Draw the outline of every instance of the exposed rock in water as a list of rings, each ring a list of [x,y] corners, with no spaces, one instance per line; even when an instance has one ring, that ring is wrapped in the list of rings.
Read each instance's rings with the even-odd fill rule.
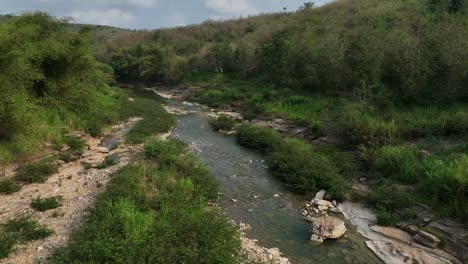
[[[328,216],[324,216],[312,220],[313,228],[313,233],[310,240],[317,242],[322,242],[327,239],[335,239],[339,238],[345,234],[346,230],[345,223],[341,220],[335,217]]]

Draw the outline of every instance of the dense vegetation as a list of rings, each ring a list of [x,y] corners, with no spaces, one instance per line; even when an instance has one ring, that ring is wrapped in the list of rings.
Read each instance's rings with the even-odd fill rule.
[[[54,263],[174,263],[237,263],[239,244],[236,230],[217,207],[207,207],[207,201],[217,198],[217,185],[207,170],[192,156],[188,154],[184,144],[178,141],[169,141],[151,140],[145,146],[144,159],[123,169],[113,177],[105,193],[99,197],[95,208],[86,219],[84,225],[74,233],[69,245],[56,252],[49,262]]]
[[[4,163],[21,156],[32,153],[42,146],[43,141],[52,141],[61,142],[63,133],[72,129],[83,129],[94,135],[99,134],[101,127],[117,119],[119,103],[119,92],[106,86],[112,79],[112,69],[108,66],[97,62],[93,56],[89,38],[85,32],[77,32],[73,33],[66,30],[63,21],[55,19],[42,12],[4,19],[0,24],[0,95],[0,162]]]
[[[153,83],[161,82],[197,84],[203,88],[196,91],[194,99],[215,107],[233,107],[241,110],[246,119],[263,118],[285,118],[292,124],[306,127],[312,139],[328,136],[336,139],[340,143],[335,147],[355,150],[360,161],[354,164],[377,185],[368,196],[373,196],[382,221],[400,218],[394,213],[422,201],[431,205],[440,213],[466,220],[468,213],[465,201],[467,194],[466,148],[461,148],[468,130],[468,63],[468,5],[465,1],[451,0],[436,1],[428,0],[403,1],[379,0],[342,0],[317,8],[308,3],[295,12],[272,14],[221,22],[208,21],[200,25],[146,32],[149,37],[134,47],[112,50],[113,67],[119,71],[119,80]],[[320,188],[334,188],[323,184],[322,179],[346,178],[333,167],[322,177],[301,169],[298,159],[290,160],[280,151],[309,152],[303,143],[271,144],[278,141],[288,141],[269,132],[241,129],[240,142],[267,153],[279,166],[270,165],[282,179],[300,193],[312,193]],[[413,194],[395,207],[379,198],[389,193],[404,194],[410,187]],[[308,161],[303,163],[329,164],[318,157],[327,156],[322,148],[310,155],[321,161]],[[303,172],[304,177],[283,177],[285,170]],[[448,145],[460,148],[451,155],[442,149]],[[161,64],[150,63],[157,73],[148,75],[147,64],[155,60]],[[164,52],[167,57],[158,60]],[[332,159],[343,156],[337,153]],[[391,188],[379,188],[386,184]],[[433,146],[425,147],[431,141]],[[421,157],[427,151],[429,155]]]

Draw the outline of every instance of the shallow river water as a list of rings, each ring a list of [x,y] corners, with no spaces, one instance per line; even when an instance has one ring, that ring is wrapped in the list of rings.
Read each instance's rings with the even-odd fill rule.
[[[305,200],[303,197],[292,195],[283,186],[268,170],[262,156],[238,145],[235,136],[228,136],[212,131],[209,124],[208,111],[199,106],[193,106],[170,100],[169,104],[180,107],[189,112],[188,115],[177,116],[177,124],[174,130],[173,136],[187,143],[198,158],[205,164],[221,185],[223,197],[220,203],[224,211],[235,221],[249,224],[253,229],[247,233],[247,237],[258,240],[259,245],[269,248],[276,247],[293,263],[381,263],[364,243],[364,239],[347,223],[348,232],[345,237],[334,241],[328,240],[321,245],[316,245],[309,240],[311,233],[311,224],[303,219],[300,213]],[[239,201],[233,203],[232,198]],[[274,196],[279,193],[279,197]]]

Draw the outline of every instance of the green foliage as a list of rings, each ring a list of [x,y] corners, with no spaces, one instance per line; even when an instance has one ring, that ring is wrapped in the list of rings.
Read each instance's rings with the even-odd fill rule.
[[[318,147],[313,147],[308,143],[301,140],[284,138],[277,132],[272,129],[243,125],[238,128],[237,133],[239,143],[247,147],[252,148],[258,151],[263,151],[267,153],[267,160],[271,170],[294,191],[301,194],[312,195],[322,189],[326,189],[328,194],[335,199],[339,200],[343,200],[346,190],[345,178],[339,173],[352,173],[355,169],[353,158],[333,148],[324,146]]]
[[[34,163],[28,164],[20,168],[15,177],[17,181],[28,183],[41,183],[45,182],[50,175],[57,172],[57,167],[50,162],[46,161],[39,161]]]
[[[109,156],[105,158],[104,162],[95,167],[100,170],[101,170],[112,166],[117,164],[118,162],[117,158],[116,158],[112,156]]]
[[[237,128],[237,138],[239,143],[244,146],[254,149],[258,151],[271,151],[276,146],[280,144],[282,140],[282,136],[276,131],[272,129],[252,126],[247,125],[243,125]]]
[[[465,219],[468,215],[468,206],[466,202],[468,198],[468,155],[463,153],[462,155],[446,161],[429,157],[424,160],[422,164],[422,170],[424,173],[424,177],[421,182],[419,190],[433,205],[440,207],[441,211],[448,214],[456,217],[460,219]]]
[[[0,180],[0,194],[10,194],[19,191],[21,188],[14,180],[10,179],[5,179],[7,180]]]
[[[372,166],[372,171],[379,173],[386,177],[393,177],[400,181],[404,183],[415,183],[420,180],[421,172],[418,167],[418,161],[417,152],[414,148],[407,146],[385,146],[380,149],[374,162]]]
[[[119,80],[126,82],[145,82],[149,83],[162,82],[170,83],[179,81],[184,73],[185,73],[186,63],[184,59],[176,55],[170,47],[161,45],[158,43],[152,43],[150,44],[139,44],[131,48],[125,49],[113,55],[112,65]]]
[[[162,99],[152,91],[136,89],[134,90],[127,90],[128,96],[123,98],[121,113],[121,119],[127,119],[133,117],[140,117],[144,120],[139,121],[129,132],[126,136],[126,141],[133,144],[143,143],[148,138],[156,134],[166,132],[173,126],[174,120],[171,115],[167,113],[161,105]],[[133,98],[133,101],[128,100],[128,98]]]
[[[73,152],[78,153],[82,153],[84,149],[85,145],[84,142],[78,137],[68,136],[64,138],[64,143],[68,145]]]
[[[124,168],[113,177],[106,190],[98,199],[96,207],[86,219],[84,225],[74,232],[68,245],[57,251],[49,261],[53,263],[134,263],[146,262],[155,263],[236,263],[240,245],[237,232],[220,210],[214,207],[207,207],[207,193],[199,191],[210,187],[206,183],[196,178],[213,178],[193,157],[186,155],[186,149],[179,141],[167,141],[151,140],[146,144],[145,153],[149,160],[144,160]],[[217,189],[212,190],[216,193]]]
[[[335,164],[325,155],[315,150],[306,142],[294,139],[286,139],[271,152],[268,155],[267,160],[270,167],[280,178],[284,180],[291,189],[298,193],[302,194],[313,195],[321,189],[325,189],[330,197],[337,200],[343,200],[346,188],[346,184],[343,177],[339,173],[339,167]]]
[[[39,211],[43,212],[48,210],[57,208],[61,206],[63,198],[60,196],[53,196],[55,197],[44,198],[40,198],[40,197],[32,199],[31,206],[33,208],[38,211]]]
[[[2,70],[0,74],[0,92],[2,96],[0,100],[0,150],[3,162],[32,153],[42,146],[43,141],[60,141],[62,135],[65,131],[75,129],[83,129],[89,132],[98,131],[104,125],[117,119],[118,99],[118,92],[107,87],[107,83],[112,80],[112,71],[108,66],[98,63],[92,56],[88,36],[82,33],[73,33],[65,30],[63,21],[55,19],[43,13],[32,13],[13,18],[0,22],[0,66]]]
[[[399,220],[409,220],[404,218],[408,214],[398,214],[403,211],[403,209],[407,208],[413,204],[412,200],[406,192],[402,191],[395,187],[390,186],[384,182],[372,188],[369,193],[366,197],[366,201],[368,205],[377,210],[377,219],[379,224],[387,226],[396,224]]]
[[[186,145],[181,141],[174,139],[172,139],[166,142],[161,140],[152,140],[148,141],[145,145],[144,152],[145,158],[150,159],[158,159],[161,163],[170,162],[176,160],[179,156],[183,154],[186,149]]]
[[[233,130],[236,124],[237,123],[235,119],[225,115],[222,115],[217,118],[211,121],[210,123],[214,130],[219,131],[229,131]]]
[[[53,231],[40,224],[35,220],[28,216],[20,216],[13,219],[4,224],[0,225],[0,259],[8,257],[12,250],[14,245],[20,243],[24,244],[30,241],[42,239],[47,237],[51,235]]]

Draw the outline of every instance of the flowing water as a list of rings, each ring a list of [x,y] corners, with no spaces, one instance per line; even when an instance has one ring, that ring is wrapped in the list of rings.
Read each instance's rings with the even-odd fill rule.
[[[219,182],[222,188],[223,197],[220,203],[224,211],[235,221],[249,224],[253,229],[246,234],[250,238],[257,239],[260,245],[268,248],[277,247],[293,263],[381,263],[364,244],[364,239],[347,224],[348,231],[345,237],[338,240],[328,240],[321,245],[316,245],[309,240],[311,233],[311,224],[303,219],[300,213],[304,202],[304,198],[290,194],[283,186],[268,170],[262,156],[238,145],[235,136],[228,136],[212,131],[209,124],[208,112],[201,107],[184,104],[176,101],[168,101],[172,105],[180,107],[189,112],[189,115],[177,116],[177,124],[174,130],[173,136],[187,143],[193,151],[208,168]],[[233,203],[232,198],[239,201]]]

